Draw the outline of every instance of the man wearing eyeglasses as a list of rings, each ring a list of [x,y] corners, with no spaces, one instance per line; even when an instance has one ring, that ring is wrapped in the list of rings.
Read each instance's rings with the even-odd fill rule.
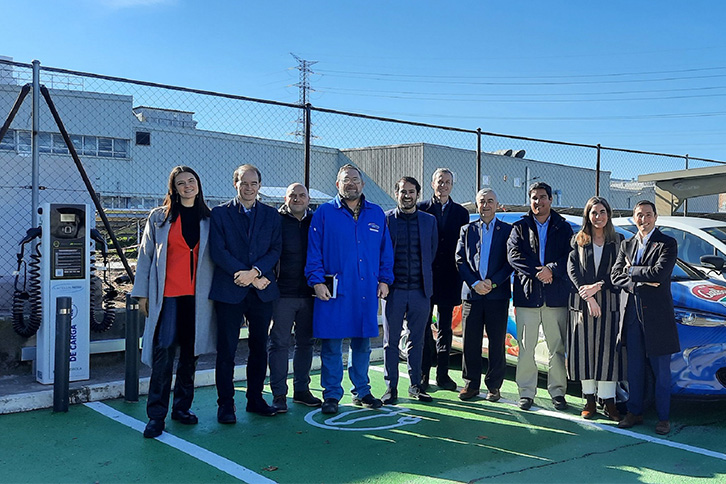
[[[262,395],[267,368],[267,342],[274,301],[281,295],[275,279],[274,269],[281,255],[282,243],[280,217],[275,209],[257,200],[262,176],[258,168],[250,164],[241,165],[234,173],[233,182],[238,195],[228,202],[212,209],[209,246],[211,256],[216,265],[209,297],[214,301],[218,322],[216,372],[216,383],[218,395],[218,422],[225,424],[236,423],[233,376],[240,327],[244,318],[248,324],[249,334],[248,338],[249,354],[247,362],[247,411],[264,416],[274,416],[278,412],[264,400]]]

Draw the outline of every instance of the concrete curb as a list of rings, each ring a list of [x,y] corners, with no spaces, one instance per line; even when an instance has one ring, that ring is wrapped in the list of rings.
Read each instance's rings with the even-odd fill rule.
[[[53,391],[52,387],[46,390],[4,396],[0,397],[0,415],[50,408],[53,406]],[[87,402],[108,400],[124,397],[125,381],[115,381],[86,385],[71,389],[69,398],[70,404],[82,404]],[[195,388],[215,385],[215,373],[213,369],[197,371],[195,378]],[[246,365],[237,365],[235,369],[234,377],[235,381],[246,381]],[[139,379],[139,395],[148,395],[149,377]],[[379,362],[383,360],[383,348],[373,348],[371,352],[371,362]],[[320,370],[320,358],[316,356],[313,360],[312,370]],[[292,373],[292,360],[289,360],[288,372]],[[347,353],[344,353],[344,362],[347,363]]]

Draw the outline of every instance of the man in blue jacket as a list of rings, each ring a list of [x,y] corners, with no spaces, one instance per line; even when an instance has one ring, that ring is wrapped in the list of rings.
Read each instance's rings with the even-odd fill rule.
[[[354,405],[380,409],[382,402],[371,394],[368,375],[370,356],[370,337],[378,337],[378,298],[385,298],[393,281],[393,252],[384,213],[380,207],[367,201],[363,195],[364,182],[360,171],[354,165],[346,164],[339,170],[336,183],[338,193],[333,200],[319,207],[313,216],[309,234],[307,261],[305,272],[308,284],[313,287],[316,295],[313,318],[313,336],[322,340],[321,355],[321,383],[324,389],[322,411],[325,415],[337,413],[339,402],[343,395],[342,381],[343,375],[342,340],[349,337],[352,356],[348,364]],[[332,293],[325,278],[337,280],[337,290]]]
[[[539,328],[542,327],[549,354],[548,391],[557,410],[567,409],[565,396],[567,383],[564,345],[566,337],[568,299],[571,285],[567,272],[567,263],[573,231],[568,222],[551,208],[552,188],[544,182],[537,182],[529,186],[530,212],[514,223],[507,245],[509,262],[515,272],[513,287],[519,349],[516,377],[520,397],[519,407],[524,410],[530,410],[536,392],[538,372],[534,357],[534,351],[539,339]]]
[[[383,404],[395,404],[398,396],[397,386],[399,377],[399,343],[405,316],[409,332],[407,348],[407,360],[410,383],[408,391],[409,397],[424,402],[429,402],[433,400],[421,387],[421,364],[425,326],[428,322],[430,298],[433,292],[433,281],[432,264],[436,253],[438,238],[435,217],[417,209],[416,203],[421,189],[419,182],[414,177],[402,177],[396,184],[395,189],[397,208],[386,212],[386,218],[393,245],[394,259],[393,271],[394,281],[384,305],[384,378],[387,384],[387,389],[382,398]]]
[[[511,287],[510,279],[512,269],[507,260],[507,243],[512,226],[495,218],[498,203],[497,196],[492,189],[481,189],[476,196],[476,204],[480,219],[462,227],[456,254],[458,270],[464,283],[462,289],[463,356],[462,373],[465,385],[458,395],[461,400],[470,400],[480,393],[482,366],[482,344],[485,327],[488,341],[488,367],[485,379],[487,389],[486,400],[494,402],[500,399],[500,390],[506,372],[505,343]]]
[[[253,165],[247,164],[239,167],[234,173],[233,180],[238,196],[226,203],[212,209],[209,244],[211,256],[216,265],[209,297],[214,301],[218,322],[216,372],[216,383],[218,394],[218,422],[226,424],[236,423],[233,376],[235,355],[239,338],[239,330],[244,317],[247,321],[249,330],[248,344],[249,352],[247,363],[247,411],[266,416],[276,415],[275,408],[267,404],[262,395],[267,366],[267,342],[274,301],[280,294],[275,280],[274,269],[281,253],[282,242],[280,217],[275,209],[256,200],[261,181],[260,171]]]

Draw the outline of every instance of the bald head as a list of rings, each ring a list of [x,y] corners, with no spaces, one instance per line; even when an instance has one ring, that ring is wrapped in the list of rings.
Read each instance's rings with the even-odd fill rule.
[[[285,204],[289,208],[291,213],[298,219],[302,219],[309,206],[309,198],[308,191],[305,186],[299,183],[293,183],[287,187],[285,195]]]

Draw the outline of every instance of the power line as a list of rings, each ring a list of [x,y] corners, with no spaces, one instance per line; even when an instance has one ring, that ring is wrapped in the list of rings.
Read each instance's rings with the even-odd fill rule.
[[[319,61],[309,61],[301,58],[293,53],[291,53],[298,63],[297,69],[299,70],[299,82],[293,85],[299,88],[299,100],[298,102],[302,109],[302,114],[296,119],[297,129],[291,134],[298,138],[303,139],[305,138],[306,122],[307,112],[304,107],[309,103],[308,96],[308,92],[313,90],[309,81],[309,75],[314,73],[310,67]],[[312,139],[314,136],[310,135]]]

